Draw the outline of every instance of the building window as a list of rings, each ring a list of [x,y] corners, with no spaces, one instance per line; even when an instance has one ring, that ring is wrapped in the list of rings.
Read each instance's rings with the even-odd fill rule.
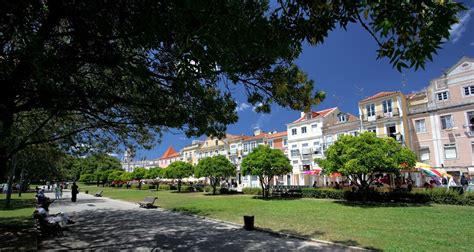
[[[313,124],[312,126],[311,124],[312,132],[316,132],[316,130],[318,126],[318,124]]]
[[[415,120],[415,129],[417,133],[425,133],[426,131],[425,119],[418,119],[420,120]]]
[[[302,148],[308,147],[308,143],[303,143],[302,146]]]
[[[299,155],[299,150],[297,149],[293,149],[295,150],[291,150],[291,157],[298,157]]]
[[[470,86],[464,87],[464,95],[467,96],[474,95],[474,85]]]
[[[344,114],[340,113],[342,114],[338,114],[338,121],[342,123],[342,122],[346,122],[347,120],[347,116],[348,115]]]
[[[287,139],[284,139],[283,141],[283,145],[286,146],[287,146],[288,142],[287,144]]]
[[[248,144],[246,143],[244,143],[243,147],[243,151],[246,152],[248,152]]]
[[[373,104],[367,104],[366,107],[367,115],[368,117],[375,116],[375,104],[371,103]]]
[[[305,127],[301,127],[301,131],[303,135],[304,134],[307,133],[307,128]]]
[[[234,144],[230,145],[230,147],[231,149],[235,149],[237,147],[235,146],[237,145]]]
[[[429,161],[430,159],[430,152],[429,148],[423,148],[419,150],[420,161]]]
[[[215,140],[215,144],[217,147],[218,144],[218,140]]]
[[[295,128],[291,130],[292,134],[292,135],[296,135],[297,133],[297,129]]]
[[[298,160],[294,160],[292,161],[293,165],[297,165],[298,164]]]
[[[469,129],[471,132],[474,131],[474,111],[469,111],[468,113],[467,111],[467,116]]]
[[[256,142],[251,142],[251,144],[250,144],[252,151],[256,146]]]
[[[445,158],[448,159],[453,159],[457,158],[456,144],[445,144],[444,146]]]
[[[383,111],[384,115],[386,113],[391,113],[392,111],[392,100],[390,99],[388,100],[386,100],[382,101]]]
[[[326,142],[328,146],[332,144],[333,140],[332,136],[327,136],[326,138]]]
[[[268,142],[269,147],[273,147],[273,140],[271,140],[269,141]]]
[[[366,128],[367,133],[368,132],[371,132],[376,134],[376,127],[370,127]]]
[[[446,91],[442,92],[436,93],[437,101],[445,101],[449,99],[449,96],[448,91]]]
[[[452,115],[445,115],[440,117],[441,121],[441,128],[444,129],[449,129],[453,128],[453,124],[454,126]]]

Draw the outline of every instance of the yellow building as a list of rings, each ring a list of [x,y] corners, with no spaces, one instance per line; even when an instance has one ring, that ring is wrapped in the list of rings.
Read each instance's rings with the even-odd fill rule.
[[[409,140],[407,104],[406,97],[401,92],[397,91],[398,92],[381,92],[364,99],[359,102],[359,112],[361,123],[361,128],[365,131],[374,132],[377,136],[382,137],[390,136],[394,138],[405,146],[410,146]]]

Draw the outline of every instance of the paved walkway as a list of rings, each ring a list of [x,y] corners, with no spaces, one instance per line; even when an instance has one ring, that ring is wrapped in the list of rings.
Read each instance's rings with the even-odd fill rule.
[[[195,251],[238,251],[261,250],[298,250],[309,251],[316,250],[349,251],[346,247],[291,238],[285,238],[258,231],[245,231],[239,226],[224,223],[159,209],[140,209],[136,204],[105,198],[97,198],[82,193],[78,194],[78,202],[72,203],[67,191],[64,199],[56,201],[50,208],[51,213],[61,212],[68,213],[76,223],[68,226],[64,237],[43,238],[39,243],[39,250],[60,249],[109,249],[113,250],[120,249],[152,250]]]

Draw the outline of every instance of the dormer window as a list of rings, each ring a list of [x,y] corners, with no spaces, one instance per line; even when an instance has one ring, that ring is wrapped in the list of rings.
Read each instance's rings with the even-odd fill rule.
[[[339,115],[338,113],[338,121],[342,123],[342,122],[346,122],[348,117],[347,114],[340,113]]]

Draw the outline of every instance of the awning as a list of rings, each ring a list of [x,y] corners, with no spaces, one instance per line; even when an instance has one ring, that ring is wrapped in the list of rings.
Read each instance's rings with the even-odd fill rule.
[[[316,175],[321,173],[322,169],[320,168],[316,168],[308,171],[305,171],[304,174],[309,175]]]

